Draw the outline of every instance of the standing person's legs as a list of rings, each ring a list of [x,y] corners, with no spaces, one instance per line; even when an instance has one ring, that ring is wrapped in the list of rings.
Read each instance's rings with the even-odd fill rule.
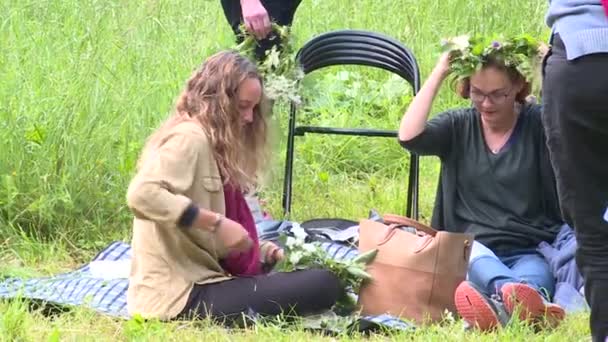
[[[263,315],[304,315],[332,308],[342,291],[337,277],[329,271],[313,269],[286,273],[277,273],[252,277],[243,277],[217,283],[202,285],[195,285],[189,297],[187,304],[178,318],[185,319],[212,317],[216,319],[225,320],[229,323],[242,319],[243,314],[253,313]]]
[[[555,36],[552,49],[545,61],[543,87],[543,100],[544,104],[543,117],[547,138],[547,142],[556,176],[561,208],[566,222],[575,229],[578,246],[576,257],[577,264],[585,280],[585,295],[591,309],[590,325],[594,341],[604,341],[608,333],[608,251],[608,224],[603,217],[608,205],[608,54],[597,54],[585,56],[571,61],[567,60],[564,46],[559,37]]]
[[[221,0],[222,8],[227,21],[238,40],[239,38],[239,25],[243,22],[242,15],[242,11],[241,6],[239,0]]]

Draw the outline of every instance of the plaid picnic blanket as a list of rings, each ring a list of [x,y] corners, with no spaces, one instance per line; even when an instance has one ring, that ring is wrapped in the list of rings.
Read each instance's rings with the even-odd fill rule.
[[[120,261],[131,260],[131,249],[130,245],[120,241],[115,241],[103,250],[89,263],[73,271],[54,276],[30,279],[10,278],[0,282],[0,298],[24,298],[35,299],[55,304],[77,306],[85,306],[104,314],[119,318],[129,319],[130,317],[126,309],[127,299],[128,278],[108,279],[101,278],[92,273],[90,265],[95,261]],[[373,326],[403,330],[414,329],[412,325],[397,318],[386,315],[379,316],[366,316],[359,319],[359,325]],[[333,258],[342,260],[356,257],[358,253],[357,249],[333,242],[324,242],[320,244]]]
[[[128,286],[128,279],[123,278],[111,279],[105,279],[93,276],[89,263],[73,271],[49,277],[27,279],[13,278],[6,279],[0,283],[0,298],[13,298],[17,297],[35,299],[57,304],[80,306],[87,306],[99,312],[113,316],[125,318],[129,317],[126,307],[126,293]],[[131,249],[129,245],[120,241],[115,241],[98,254],[92,261],[99,261],[104,260],[111,261],[128,260],[131,256]]]

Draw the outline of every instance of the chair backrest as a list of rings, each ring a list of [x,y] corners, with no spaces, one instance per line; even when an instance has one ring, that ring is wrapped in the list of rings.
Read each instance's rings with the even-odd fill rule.
[[[413,87],[414,93],[417,93],[420,87],[420,73],[416,58],[410,50],[395,39],[378,33],[358,30],[339,30],[322,34],[308,41],[297,53],[296,60],[306,74],[325,67],[337,65],[360,65],[381,68],[401,76]]]
[[[357,65],[373,67],[383,69],[398,75],[405,80],[412,86],[414,96],[418,93],[420,86],[420,75],[418,63],[413,53],[405,46],[395,39],[379,33],[359,30],[338,30],[321,34],[308,41],[298,52],[296,56],[296,62],[306,75],[316,70],[331,66],[342,65]],[[295,121],[296,105],[292,103],[290,113],[288,141],[283,203],[285,213],[289,213],[291,205],[291,190],[294,136],[297,131]],[[418,155],[410,154],[410,164],[406,216],[418,219]],[[381,136],[396,136],[397,132],[389,131],[375,131],[371,129],[354,129],[350,130],[328,129],[321,131],[308,128],[308,132],[341,134],[340,132],[354,135]]]

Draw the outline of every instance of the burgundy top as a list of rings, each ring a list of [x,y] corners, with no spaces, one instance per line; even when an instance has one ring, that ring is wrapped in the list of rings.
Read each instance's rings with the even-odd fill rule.
[[[262,273],[260,257],[259,241],[255,221],[243,194],[239,189],[234,187],[227,183],[224,187],[226,217],[229,219],[239,223],[248,231],[249,235],[253,242],[252,248],[246,252],[231,252],[227,257],[220,261],[221,266],[232,275],[237,276],[248,276],[257,275]]]

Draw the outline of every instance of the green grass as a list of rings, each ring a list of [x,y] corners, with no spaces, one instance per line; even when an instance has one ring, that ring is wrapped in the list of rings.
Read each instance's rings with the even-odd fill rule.
[[[218,1],[155,1],[93,0],[84,2],[65,0],[5,0],[0,3],[0,136],[0,274],[26,276],[57,273],[85,262],[113,239],[129,240],[131,215],[125,206],[125,192],[139,151],[146,136],[166,117],[187,77],[207,55],[232,45],[233,39]],[[330,1],[304,0],[297,14],[293,30],[299,46],[317,34],[336,29],[365,29],[388,34],[410,47],[418,59],[424,79],[438,58],[438,42],[443,36],[480,32],[529,33],[545,38],[548,32],[543,23],[546,2],[517,0],[511,2],[406,0],[336,0]],[[393,139],[306,136],[297,139],[292,220],[327,217],[363,218],[371,207],[387,213],[403,213],[406,196],[408,157]],[[293,340],[306,340],[321,337],[296,329],[280,333],[275,325],[230,333],[218,327],[152,323],[141,326],[106,318],[82,309],[49,319],[17,302],[0,304],[0,336],[10,339],[89,340],[132,339]],[[334,67],[309,75],[301,122],[328,125],[347,125],[395,129],[412,94],[405,82],[382,71],[358,67]],[[440,339],[523,340],[580,340],[589,335],[585,315],[573,318],[556,331],[534,334],[525,327],[515,327],[494,335],[463,334],[458,324],[420,330],[416,335],[397,336],[393,339],[436,340]],[[280,217],[287,108],[281,104],[274,110],[278,135],[271,180],[263,192],[273,216]],[[435,158],[423,158],[421,169],[420,205],[422,220],[430,219],[439,167]],[[463,104],[447,89],[443,89],[436,103],[434,113]]]

